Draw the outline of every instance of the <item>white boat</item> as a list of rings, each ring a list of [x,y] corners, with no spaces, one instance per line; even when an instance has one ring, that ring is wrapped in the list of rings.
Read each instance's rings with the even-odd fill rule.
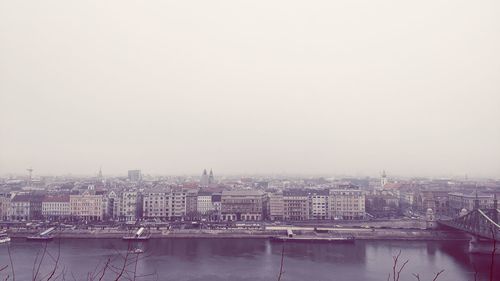
[[[139,248],[138,248],[135,249],[131,252],[134,254],[141,254],[145,252],[141,249]]]
[[[6,243],[11,241],[11,238],[7,236],[7,233],[3,232],[4,233],[0,233],[0,244]]]

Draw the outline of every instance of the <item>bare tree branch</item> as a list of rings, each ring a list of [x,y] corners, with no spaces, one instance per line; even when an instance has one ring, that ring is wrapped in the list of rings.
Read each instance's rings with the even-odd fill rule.
[[[489,280],[491,281],[495,280],[493,279],[494,271],[494,262],[496,251],[496,239],[495,230],[492,225],[491,227],[491,231],[493,240],[493,247],[491,255],[491,259],[489,275]]]
[[[281,281],[282,276],[284,272],[283,273],[284,260],[285,246],[285,242],[283,242],[282,250],[281,255],[280,269],[278,277],[278,281]]]
[[[431,281],[436,281],[438,279],[439,275],[441,275],[445,270],[444,269],[435,274],[435,276],[433,280]]]
[[[15,270],[14,270],[12,258],[10,249],[10,245],[7,246],[7,247],[9,259],[11,266],[12,275],[13,281],[15,281]]]

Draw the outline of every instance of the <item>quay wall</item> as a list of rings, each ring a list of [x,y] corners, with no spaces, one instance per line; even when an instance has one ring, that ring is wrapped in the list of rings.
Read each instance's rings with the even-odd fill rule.
[[[470,237],[464,233],[452,231],[413,229],[358,229],[349,228],[345,229],[336,229],[335,233],[326,234],[331,237],[340,236],[352,236],[356,239],[361,240],[442,240],[470,240]],[[267,239],[273,236],[286,234],[285,230],[241,230],[237,229],[219,230],[180,230],[156,229],[150,231],[151,239],[188,238],[244,238]],[[132,233],[125,231],[94,229],[92,230],[73,230],[55,231],[53,235],[64,239],[119,239]],[[20,231],[10,230],[8,233],[10,237],[22,239],[37,233],[33,231]],[[323,234],[317,234],[313,231],[306,229],[299,230],[295,228],[294,233],[298,235],[319,235],[326,236]]]

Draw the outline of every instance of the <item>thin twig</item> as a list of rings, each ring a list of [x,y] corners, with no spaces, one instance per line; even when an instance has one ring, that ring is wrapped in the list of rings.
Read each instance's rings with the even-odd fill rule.
[[[444,269],[435,274],[435,276],[433,280],[431,281],[436,281],[438,279],[439,275],[441,275],[445,270]]]
[[[281,278],[284,272],[283,273],[284,260],[285,244],[285,242],[283,242],[283,245],[281,255],[280,269],[278,277],[278,281],[281,281]]]
[[[60,256],[60,238],[58,241],[58,253],[52,272],[51,271],[50,276],[45,280],[48,281],[54,276],[54,275],[57,270],[59,262]]]
[[[12,275],[13,281],[15,281],[15,273],[13,265],[12,257],[11,255],[10,246],[8,245],[7,247],[9,259],[10,260]]]
[[[489,280],[491,281],[495,280],[493,279],[494,271],[494,262],[496,250],[496,238],[495,231],[493,227],[494,226],[491,226],[491,230],[493,241],[493,247],[491,255],[491,259],[489,276]]]

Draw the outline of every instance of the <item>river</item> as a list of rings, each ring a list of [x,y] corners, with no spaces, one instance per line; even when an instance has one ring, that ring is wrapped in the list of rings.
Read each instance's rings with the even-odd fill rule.
[[[410,260],[401,274],[401,280],[415,280],[411,273],[419,273],[422,280],[432,280],[433,273],[445,268],[445,271],[438,280],[473,280],[474,266],[480,273],[480,280],[487,280],[490,258],[486,255],[471,255],[467,253],[468,242],[441,241],[437,242],[403,241],[358,241],[353,244],[301,244],[289,243],[285,246],[282,281],[350,280],[385,281],[392,266],[392,256],[401,250],[401,260]],[[159,280],[171,280],[180,281],[195,280],[204,281],[219,280],[230,281],[277,280],[280,266],[282,244],[261,239],[177,239],[150,240],[131,246],[144,250],[137,263],[137,275],[143,275],[156,272]],[[88,272],[99,272],[110,257],[114,266],[112,270],[119,271],[123,262],[119,255],[125,255],[128,246],[126,242],[116,239],[66,239],[49,242],[47,249],[54,258],[60,253],[60,270],[66,269],[66,280],[85,280]],[[31,280],[34,262],[38,252],[43,248],[44,243],[36,242],[28,242],[21,239],[12,241],[10,245],[17,281]],[[39,275],[48,274],[53,266],[50,256],[46,254]],[[0,245],[0,267],[9,264],[7,245]],[[109,269],[102,280],[112,280],[113,273]],[[137,280],[156,280],[156,275],[151,275],[146,278],[137,278]],[[131,255],[130,271],[135,265],[133,261],[136,255]],[[3,279],[10,269],[6,269],[0,273]],[[499,256],[495,268],[500,269]],[[500,279],[499,269],[497,275]]]

